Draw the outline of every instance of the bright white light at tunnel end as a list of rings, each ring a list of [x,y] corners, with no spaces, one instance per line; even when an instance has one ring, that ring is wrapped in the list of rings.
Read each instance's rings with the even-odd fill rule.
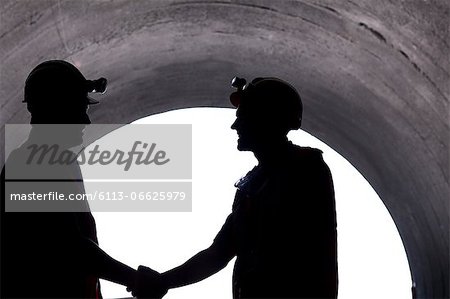
[[[193,213],[95,213],[101,247],[117,259],[134,267],[143,264],[160,271],[164,271],[180,264],[197,252],[209,246],[231,209],[235,191],[233,184],[255,165],[256,161],[251,153],[237,151],[236,146],[237,134],[229,128],[235,117],[235,110],[219,108],[192,108],[172,111],[137,120],[136,124],[150,123],[161,124],[192,124],[193,134]],[[339,293],[339,299],[401,299],[411,298],[411,278],[404,248],[397,230],[388,212],[380,199],[369,184],[351,164],[321,141],[302,130],[289,133],[290,140],[299,145],[320,148],[324,153],[324,158],[332,173],[335,188],[338,231]],[[197,284],[169,291],[167,298],[231,298],[232,261],[226,268],[217,274]],[[123,297],[129,296],[124,288],[107,282],[103,282],[104,298]]]

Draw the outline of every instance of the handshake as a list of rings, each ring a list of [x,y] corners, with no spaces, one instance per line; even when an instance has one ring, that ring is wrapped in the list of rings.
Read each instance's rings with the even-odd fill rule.
[[[131,292],[134,297],[141,298],[157,298],[159,299],[165,296],[168,291],[168,285],[164,280],[162,275],[158,272],[150,268],[141,265],[138,268],[133,285],[128,287],[127,291]]]

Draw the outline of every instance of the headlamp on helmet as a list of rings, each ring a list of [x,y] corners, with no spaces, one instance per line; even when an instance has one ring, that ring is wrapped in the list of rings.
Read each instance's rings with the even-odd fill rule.
[[[232,87],[238,89],[230,95],[230,101],[234,107],[244,109],[252,115],[262,117],[276,122],[281,126],[285,127],[290,130],[300,128],[301,124],[303,107],[300,96],[294,87],[290,84],[280,79],[271,77],[260,77],[256,78],[247,84],[245,78],[234,77],[231,83]]]

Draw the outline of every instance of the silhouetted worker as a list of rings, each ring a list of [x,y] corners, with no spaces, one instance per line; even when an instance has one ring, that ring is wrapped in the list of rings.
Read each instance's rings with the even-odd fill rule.
[[[1,258],[1,298],[101,298],[98,279],[102,278],[131,287],[134,282],[137,271],[113,259],[98,247],[95,221],[86,202],[62,202],[70,209],[66,212],[5,212],[5,184],[13,183],[12,179],[21,184],[18,188],[23,192],[44,192],[59,191],[68,194],[85,194],[80,168],[76,160],[76,155],[69,151],[71,147],[81,144],[84,127],[91,122],[87,113],[88,106],[98,102],[87,96],[89,92],[104,91],[106,87],[106,79],[102,78],[94,81],[86,80],[79,70],[68,62],[57,60],[40,63],[28,76],[25,86],[25,102],[30,113],[32,128],[27,141],[11,153],[2,171]],[[37,163],[26,161],[30,156],[29,149],[34,146],[57,145],[59,153],[64,152],[71,163],[60,165],[54,165],[46,160]],[[74,124],[66,127],[60,124]],[[41,124],[51,124],[46,127]]]
[[[244,79],[235,78],[232,84],[239,89],[229,97],[237,108],[236,119],[231,128],[238,132],[238,150],[243,151],[252,151],[258,160],[258,165],[236,183],[237,191],[231,213],[210,247],[198,253],[182,265],[160,275],[152,269],[140,266],[138,270],[138,279],[134,293],[139,297],[161,297],[167,289],[174,288],[197,282],[223,269],[233,257],[237,257],[233,274],[233,298],[336,298],[338,285],[336,216],[333,185],[331,175],[320,150],[293,145],[286,137],[288,132],[300,128],[302,117],[302,105],[300,97],[294,88],[284,81],[274,78],[257,78],[247,85]]]

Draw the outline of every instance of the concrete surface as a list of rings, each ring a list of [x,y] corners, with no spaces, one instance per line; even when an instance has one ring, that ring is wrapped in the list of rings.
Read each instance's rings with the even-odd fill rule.
[[[349,160],[373,186],[390,212],[398,228],[405,246],[419,298],[449,298],[449,292],[449,74],[449,1],[443,0],[279,1],[21,1],[1,0],[0,31],[0,94],[2,137],[4,124],[28,122],[29,116],[22,102],[24,79],[34,66],[47,59],[65,59],[76,64],[87,77],[106,76],[110,82],[108,92],[101,104],[91,108],[92,121],[99,123],[127,123],[150,114],[179,108],[199,106],[230,107],[228,100],[230,78],[236,75],[252,78],[258,76],[278,76],[293,83],[299,90],[304,101],[304,129],[324,141]]]

